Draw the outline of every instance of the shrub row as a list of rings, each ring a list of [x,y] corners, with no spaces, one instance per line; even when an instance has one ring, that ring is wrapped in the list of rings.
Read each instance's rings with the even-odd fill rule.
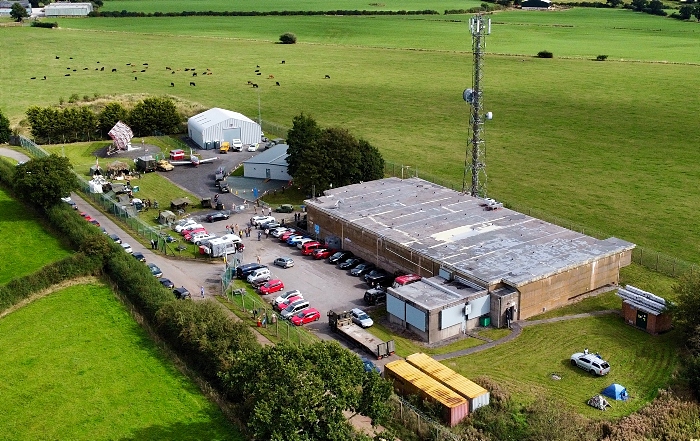
[[[57,28],[59,23],[55,22],[42,22],[36,20],[31,22],[30,26],[32,27],[47,28]]]
[[[193,11],[171,12],[159,12],[147,13],[122,10],[123,11],[93,11],[89,13],[89,17],[177,17],[200,16],[308,16],[331,15],[344,15],[357,16],[364,15],[368,16],[383,15],[440,15],[436,10],[418,10],[408,11],[404,10],[394,11],[341,10],[319,11]]]

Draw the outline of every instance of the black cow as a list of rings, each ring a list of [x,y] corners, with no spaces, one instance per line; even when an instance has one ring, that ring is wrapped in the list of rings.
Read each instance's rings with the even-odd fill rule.
[[[69,76],[72,74],[66,74],[63,76]]]
[[[104,66],[100,68],[100,71],[104,71]]]
[[[34,80],[36,79],[36,77],[32,77],[29,79]]]
[[[171,82],[170,85],[172,87],[174,87],[174,83]]]
[[[257,72],[256,73],[261,71],[258,69],[257,69],[253,72]]]
[[[166,68],[164,69],[169,70],[173,70],[171,68],[166,66]]]
[[[143,63],[143,66],[148,66],[148,63]]]
[[[59,56],[55,56],[55,59],[60,59],[60,57]]]
[[[196,77],[197,75],[196,71],[195,73],[194,71],[192,74],[193,77]]]
[[[142,73],[147,71],[145,70],[141,70]]]
[[[175,71],[172,71],[171,74],[175,74]]]
[[[282,59],[281,64],[285,64],[285,60],[283,60]]]
[[[117,70],[118,69],[114,68],[110,71],[115,72],[117,72]]]
[[[252,85],[253,88],[258,88],[259,87],[258,84],[254,83]]]
[[[43,76],[42,80],[46,80],[48,78],[45,76]]]
[[[190,82],[190,86],[195,86],[197,85],[193,82]]]
[[[256,75],[260,76],[261,74],[259,71]]]
[[[135,75],[134,80],[137,80],[137,77]]]
[[[278,82],[276,82],[276,86],[280,86],[280,83]]]
[[[326,79],[330,79],[331,78],[329,74],[328,76],[326,73],[325,78]]]
[[[189,68],[185,68],[184,71],[189,71],[190,69]]]

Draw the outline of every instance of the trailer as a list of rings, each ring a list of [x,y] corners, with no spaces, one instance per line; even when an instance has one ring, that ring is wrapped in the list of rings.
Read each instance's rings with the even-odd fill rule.
[[[359,344],[378,359],[392,355],[395,351],[395,342],[392,340],[385,342],[376,337],[364,329],[352,322],[351,314],[349,311],[337,312],[331,310],[327,312],[329,324],[333,331],[342,334],[350,340]]]
[[[243,250],[243,245],[239,237],[231,234],[220,238],[214,238],[204,242],[200,246],[200,253],[209,255],[211,257],[222,257],[229,254],[234,254]],[[228,236],[235,236],[235,238],[227,237]]]

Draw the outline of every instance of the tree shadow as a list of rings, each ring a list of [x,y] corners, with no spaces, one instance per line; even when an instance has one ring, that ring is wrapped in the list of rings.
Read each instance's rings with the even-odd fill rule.
[[[187,423],[182,422],[178,422],[168,425],[156,425],[135,429],[130,435],[117,439],[121,441],[165,440],[174,441],[205,440],[209,441],[222,440],[244,440],[244,438],[237,429],[227,423],[221,418],[218,422],[213,420]]]

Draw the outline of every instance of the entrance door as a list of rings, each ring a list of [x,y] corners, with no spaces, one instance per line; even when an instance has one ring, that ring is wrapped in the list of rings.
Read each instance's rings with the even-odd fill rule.
[[[638,311],[637,311],[636,324],[636,326],[640,328],[645,329],[647,328],[647,319],[648,315],[646,312]]]
[[[266,179],[271,179],[271,169],[266,169]]]
[[[230,142],[234,139],[241,139],[241,128],[225,128],[222,130],[223,134],[223,141],[227,141]]]

